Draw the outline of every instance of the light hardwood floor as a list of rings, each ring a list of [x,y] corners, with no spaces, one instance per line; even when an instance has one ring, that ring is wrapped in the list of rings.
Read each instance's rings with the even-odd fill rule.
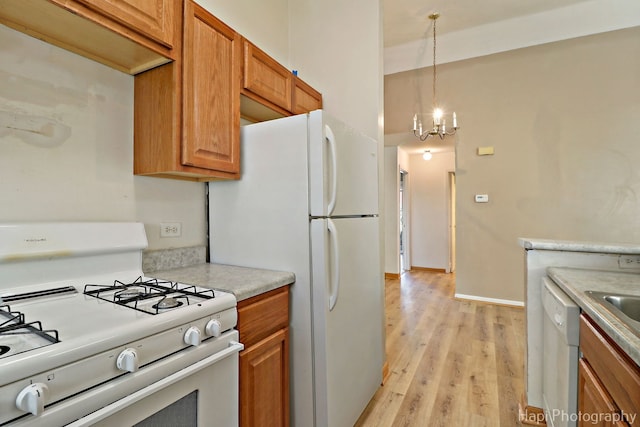
[[[507,427],[518,426],[518,403],[523,392],[524,358],[524,312],[523,308],[502,306],[454,299],[455,275],[422,271],[404,273],[401,279],[386,280],[386,345],[390,374],[385,384],[376,393],[356,424],[357,427],[410,426],[500,426]]]

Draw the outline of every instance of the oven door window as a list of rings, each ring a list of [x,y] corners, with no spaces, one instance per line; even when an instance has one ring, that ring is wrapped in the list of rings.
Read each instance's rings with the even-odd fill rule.
[[[139,423],[133,427],[197,427],[197,418],[198,392],[194,391]]]

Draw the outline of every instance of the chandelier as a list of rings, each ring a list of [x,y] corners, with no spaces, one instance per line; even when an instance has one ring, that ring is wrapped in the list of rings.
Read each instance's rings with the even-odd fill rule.
[[[432,83],[433,87],[433,103],[432,124],[432,128],[423,131],[422,121],[418,119],[418,115],[414,113],[413,122],[413,129],[414,135],[422,141],[426,140],[429,136],[439,136],[441,140],[447,135],[451,135],[455,134],[458,128],[456,113],[453,111],[452,120],[452,130],[447,130],[446,125],[446,121],[443,116],[444,114],[441,108],[437,107],[436,88],[437,75],[436,70],[436,22],[440,15],[440,14],[436,12],[429,15],[429,19],[433,20],[433,79]]]

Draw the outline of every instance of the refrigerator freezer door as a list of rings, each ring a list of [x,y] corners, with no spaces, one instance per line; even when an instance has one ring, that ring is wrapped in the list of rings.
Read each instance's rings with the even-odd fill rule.
[[[378,213],[378,145],[375,140],[353,129],[321,110],[317,110],[309,113],[309,169],[310,207],[311,215],[319,217],[330,216],[369,215]]]
[[[307,115],[301,115],[244,126],[241,130],[241,151],[243,172],[240,180],[211,182],[209,186],[210,238],[211,262],[294,272],[297,278],[291,288],[290,352],[291,374],[292,418],[291,425],[307,426],[313,417],[313,399],[311,310],[309,216],[308,210]]]
[[[384,319],[382,282],[379,269],[378,230],[378,217],[361,218],[315,219],[311,221],[313,315],[314,360],[316,407],[315,426],[352,427],[381,383],[384,357]]]

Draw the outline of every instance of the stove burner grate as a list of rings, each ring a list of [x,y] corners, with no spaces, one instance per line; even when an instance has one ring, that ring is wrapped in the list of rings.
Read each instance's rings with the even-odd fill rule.
[[[60,342],[57,330],[44,330],[40,321],[26,322],[23,313],[12,311],[9,305],[0,305],[0,342],[8,340],[11,345],[12,339],[17,337],[25,339],[21,341],[28,341],[30,337],[35,338],[31,344],[22,343],[17,350],[5,344],[0,344],[0,358],[23,352],[55,343]]]
[[[25,321],[24,316],[25,315],[19,312],[15,312],[11,311],[9,305],[2,305],[0,308],[0,321],[2,317],[6,320],[0,322],[0,332],[6,327],[16,324],[23,324]]]
[[[145,313],[156,314],[191,303],[190,298],[209,299],[215,298],[214,291],[209,289],[199,290],[194,286],[188,285],[182,285],[177,282],[166,281],[157,279],[145,279],[139,277],[129,284],[115,279],[112,285],[86,284],[84,290],[84,294],[106,301],[138,310]],[[141,306],[144,301],[161,298],[158,302],[150,306]]]

